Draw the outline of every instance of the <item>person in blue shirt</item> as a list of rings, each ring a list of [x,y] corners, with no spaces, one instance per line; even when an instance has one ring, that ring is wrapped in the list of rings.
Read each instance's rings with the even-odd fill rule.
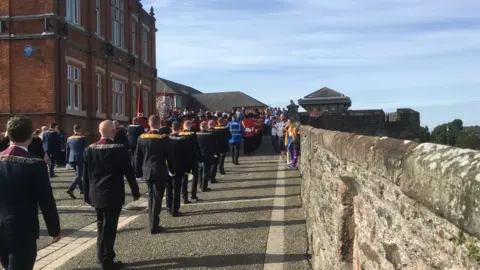
[[[232,163],[239,166],[239,162],[238,162],[241,144],[244,131],[242,124],[241,124],[236,115],[232,115],[232,121],[227,124],[227,128],[229,129],[232,136],[230,140],[229,141],[231,149],[232,155]]]

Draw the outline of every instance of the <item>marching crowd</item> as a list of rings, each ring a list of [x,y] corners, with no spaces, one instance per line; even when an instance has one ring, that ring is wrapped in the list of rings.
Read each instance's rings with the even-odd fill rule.
[[[125,200],[125,178],[129,184],[134,200],[138,200],[140,196],[138,182],[145,182],[148,187],[148,212],[150,234],[162,233],[164,229],[160,225],[160,214],[163,198],[165,194],[167,211],[174,217],[181,216],[180,207],[182,199],[184,204],[199,200],[197,190],[204,192],[212,191],[209,185],[217,182],[216,173],[225,174],[224,162],[229,151],[232,164],[239,165],[239,158],[242,144],[245,157],[253,155],[261,145],[263,136],[270,135],[273,148],[286,160],[289,168],[296,169],[300,146],[298,127],[293,118],[287,119],[285,109],[274,108],[263,110],[240,110],[229,112],[207,112],[171,111],[167,117],[153,115],[148,118],[134,118],[126,129],[116,121],[104,120],[99,126],[100,140],[89,144],[79,125],[74,125],[74,134],[67,139],[64,147],[57,124],[52,124],[50,129],[45,127],[34,131],[32,121],[26,116],[15,116],[9,119],[6,133],[0,144],[0,261],[5,269],[33,269],[36,256],[36,240],[38,236],[38,204],[44,217],[48,232],[56,243],[60,238],[60,223],[49,178],[55,177],[55,168],[61,148],[65,149],[66,162],[75,170],[75,176],[67,192],[71,198],[76,198],[74,192],[77,187],[85,202],[96,209],[98,231],[97,258],[103,269],[119,269],[122,262],[115,262],[114,244],[119,216]],[[187,191],[189,175],[193,175],[191,189]]]

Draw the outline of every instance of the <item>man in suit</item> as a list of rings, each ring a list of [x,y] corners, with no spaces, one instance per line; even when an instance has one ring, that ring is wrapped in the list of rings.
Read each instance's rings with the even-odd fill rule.
[[[95,207],[97,216],[97,259],[102,265],[102,269],[119,269],[121,266],[121,262],[114,262],[115,255],[114,246],[117,229],[118,221],[122,207],[125,202],[125,190],[124,177],[126,178],[131,190],[134,200],[138,200],[140,196],[139,188],[135,180],[133,168],[130,163],[128,152],[124,145],[115,143],[113,139],[116,131],[113,122],[109,120],[104,120],[99,126],[99,131],[102,138],[85,149],[83,162],[84,176],[83,181],[85,202],[94,207]]]
[[[38,206],[40,207],[49,235],[53,237],[53,242],[58,242],[60,238],[60,223],[55,201],[50,183],[47,166],[43,159],[36,158],[30,155],[27,150],[33,131],[32,120],[24,116],[14,116],[8,120],[7,129],[10,139],[10,146],[4,151],[0,153],[0,262],[5,269],[20,270],[28,270],[33,269],[37,253],[36,241],[39,236]]]
[[[125,145],[123,146],[127,149],[130,149],[129,144],[128,138],[127,137],[127,133],[124,127],[120,125],[120,123],[116,120],[114,121],[113,121],[115,128],[114,142],[120,144]]]
[[[211,183],[217,183],[216,177],[217,171],[219,168],[220,174],[224,175],[225,173],[224,165],[225,157],[229,150],[230,145],[229,142],[232,136],[229,129],[227,129],[226,124],[226,119],[222,118],[218,118],[219,125],[215,127],[213,122],[209,122],[209,128],[211,128],[215,136],[217,141],[217,145],[219,146],[219,151],[220,155],[214,159],[214,161],[211,172]]]
[[[139,124],[139,120],[137,118],[133,118],[132,120],[132,124],[127,127],[127,135],[129,147],[129,151],[132,162],[132,166],[134,166],[134,157],[138,139],[140,135],[144,133],[144,128]]]
[[[188,155],[190,154],[191,144],[189,138],[184,136],[180,136],[181,128],[181,124],[178,122],[172,122],[172,132],[170,135],[171,146],[173,147],[173,151],[175,159],[175,176],[168,179],[167,184],[167,191],[166,198],[167,210],[171,213],[173,217],[177,217],[181,215],[179,211],[180,207],[180,201],[182,180],[184,175],[187,170],[188,166]]]
[[[198,142],[197,138],[196,133],[192,131],[192,122],[188,120],[184,122],[183,128],[183,132],[180,133],[180,136],[188,138],[190,142],[190,146],[188,150],[187,158],[185,162],[186,170],[183,177],[182,184],[182,191],[184,203],[185,204],[191,203],[188,199],[188,180],[189,174],[190,172],[193,176],[191,191],[191,199],[196,200],[200,200],[197,196],[197,191],[199,180],[199,167],[203,166],[203,158]]]
[[[55,122],[51,124],[51,129],[43,133],[43,141],[45,152],[47,153],[50,163],[49,169],[50,177],[55,177],[54,168],[55,168],[56,160],[57,155],[61,152],[61,148],[62,148],[60,136],[58,132],[59,131],[58,126]]]
[[[162,228],[160,225],[160,214],[166,185],[169,175],[172,177],[175,176],[175,160],[173,150],[170,144],[169,134],[159,134],[160,122],[160,118],[156,114],[149,117],[150,132],[141,135],[137,144],[136,157],[136,164],[135,168],[137,181],[145,180],[147,184],[148,188],[149,225],[151,234],[162,233]]]
[[[203,165],[200,169],[200,183],[203,192],[207,192],[211,190],[208,186],[208,182],[211,176],[211,168],[214,162],[214,158],[219,156],[219,150],[218,143],[215,136],[212,132],[208,131],[208,127],[206,122],[202,122],[200,125],[201,132],[197,133],[197,137],[200,149],[202,153],[203,159]]]
[[[66,157],[67,163],[71,165],[75,171],[75,176],[70,186],[66,192],[72,199],[77,199],[73,192],[77,186],[80,190],[80,194],[84,194],[82,181],[83,173],[83,154],[85,149],[88,145],[86,136],[80,134],[81,125],[74,125],[74,135],[69,137],[66,144]]]

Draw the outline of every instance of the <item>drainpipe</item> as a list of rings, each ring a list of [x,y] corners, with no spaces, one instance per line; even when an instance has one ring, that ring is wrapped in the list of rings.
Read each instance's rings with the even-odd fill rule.
[[[11,64],[12,59],[11,55],[12,51],[11,26],[12,25],[11,20],[9,20],[8,31],[9,36],[8,39],[8,48],[9,54],[8,52],[9,74],[9,114],[13,114],[13,95],[12,76],[12,62]],[[8,15],[10,18],[12,11],[12,2],[13,1],[9,0],[9,8]]]

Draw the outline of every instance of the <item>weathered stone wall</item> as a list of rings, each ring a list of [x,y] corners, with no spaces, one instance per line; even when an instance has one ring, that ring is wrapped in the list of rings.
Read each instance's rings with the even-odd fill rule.
[[[307,227],[314,269],[360,269],[364,270],[393,269],[480,269],[480,151],[467,150],[432,144],[423,144],[384,137],[372,137],[301,126],[301,150],[300,169],[302,176],[302,197],[307,219]]]
[[[317,117],[302,118],[302,124],[307,124],[317,128],[347,132],[370,136],[387,136],[392,138],[407,139],[416,139],[420,138],[420,117],[419,113],[411,109],[397,109],[396,112],[387,114],[382,110],[360,110],[338,111],[326,111],[321,116]]]

